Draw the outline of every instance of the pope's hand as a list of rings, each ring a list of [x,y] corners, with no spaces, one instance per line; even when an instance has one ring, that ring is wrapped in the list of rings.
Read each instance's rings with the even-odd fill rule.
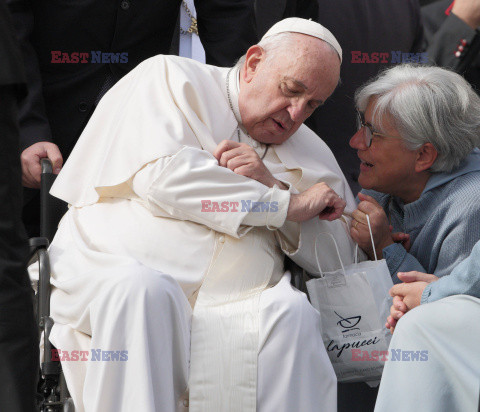
[[[23,186],[31,188],[40,188],[41,170],[41,158],[48,158],[52,163],[54,173],[58,174],[63,163],[63,159],[58,146],[50,142],[39,142],[30,146],[23,151],[21,155],[22,177],[22,182]]]
[[[275,184],[284,190],[288,188],[281,182],[275,179],[253,148],[246,144],[224,139],[217,147],[214,153],[215,158],[219,161],[219,165],[227,168],[238,174],[255,180],[269,187],[273,187]]]
[[[334,191],[324,183],[319,183],[299,194],[291,194],[287,216],[287,220],[298,222],[306,221],[318,215],[320,219],[331,221],[341,217],[347,203]]]

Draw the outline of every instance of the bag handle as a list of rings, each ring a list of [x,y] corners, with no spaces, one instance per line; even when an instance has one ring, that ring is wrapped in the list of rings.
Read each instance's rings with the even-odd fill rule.
[[[378,260],[374,243],[372,230],[371,227],[370,220],[368,214],[366,214],[367,222],[369,230],[370,237],[372,245],[374,256],[376,262]],[[355,249],[354,263],[357,264],[358,260],[358,244],[357,242]]]
[[[336,249],[337,253],[342,269],[342,270],[345,277],[345,271],[344,267],[338,248],[336,241],[334,237],[331,233],[326,232],[322,232],[316,237],[314,246],[315,248],[315,254],[317,266],[319,270],[321,277],[324,277],[323,271],[322,271],[319,260],[318,255],[318,250],[317,246],[318,240],[320,236],[325,234],[330,236],[332,239]]]

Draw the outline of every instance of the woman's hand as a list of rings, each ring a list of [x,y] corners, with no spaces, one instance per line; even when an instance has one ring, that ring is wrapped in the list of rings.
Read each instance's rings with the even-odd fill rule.
[[[383,209],[373,197],[359,193],[358,196],[361,201],[352,215],[354,220],[352,221],[350,233],[354,241],[357,242],[360,248],[365,251],[372,261],[374,256],[367,220],[367,214],[369,216],[377,257],[379,259],[383,258],[383,249],[387,246],[394,243],[390,229],[388,219]]]
[[[393,305],[391,306],[390,313],[385,326],[390,329],[392,334],[397,322],[406,312],[420,305],[423,292],[426,286],[430,283],[437,281],[439,279],[435,275],[423,273],[415,271],[409,272],[398,272],[397,277],[404,282],[396,285],[391,288],[389,293],[393,298]]]

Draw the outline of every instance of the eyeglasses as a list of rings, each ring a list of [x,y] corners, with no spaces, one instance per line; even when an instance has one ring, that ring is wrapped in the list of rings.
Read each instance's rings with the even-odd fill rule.
[[[364,118],[364,114],[359,111],[357,111],[357,120],[358,130],[364,128],[364,133],[363,133],[366,146],[368,148],[371,146],[372,142],[373,136],[376,135],[389,138],[400,138],[400,136],[393,136],[380,133],[375,131],[372,126],[368,123],[366,123]]]

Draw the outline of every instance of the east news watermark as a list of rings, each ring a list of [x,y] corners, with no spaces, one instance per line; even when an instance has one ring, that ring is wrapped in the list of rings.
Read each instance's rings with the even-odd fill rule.
[[[201,212],[214,212],[218,213],[235,212],[252,212],[256,213],[265,212],[278,212],[279,208],[277,201],[267,202],[247,200],[233,201],[221,201],[223,202],[209,200],[201,200]]]
[[[96,64],[100,63],[104,64],[117,63],[128,63],[128,52],[123,52],[117,53],[97,51],[83,52],[70,52],[55,51],[51,50],[51,63],[58,64],[58,63],[69,64]]]
[[[90,351],[86,350],[71,350],[51,349],[51,360],[64,362],[77,361],[108,362],[123,362],[128,361],[128,350],[113,350],[91,349]]]
[[[380,52],[371,52],[371,53],[359,51],[351,51],[351,63],[376,64],[394,64],[413,63],[428,64],[429,62],[427,52],[417,53],[408,53],[400,51]]]
[[[380,361],[384,362],[388,361],[395,362],[423,362],[428,361],[428,350],[412,350],[392,349],[383,351],[373,350],[372,351],[359,349],[351,349],[351,355],[352,353],[351,361],[373,361],[377,362]]]

